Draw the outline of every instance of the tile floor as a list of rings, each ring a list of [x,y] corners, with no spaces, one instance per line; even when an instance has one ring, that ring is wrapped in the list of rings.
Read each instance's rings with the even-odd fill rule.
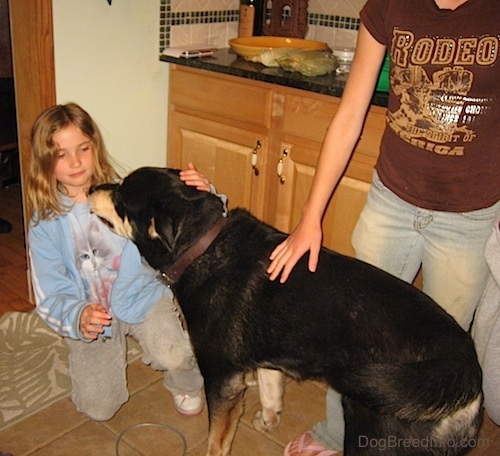
[[[206,408],[200,416],[188,418],[180,416],[173,407],[170,393],[162,387],[162,376],[137,360],[129,366],[129,386],[131,398],[110,421],[100,423],[91,421],[76,411],[70,399],[64,399],[17,424],[11,426],[0,432],[0,451],[11,453],[15,456],[108,455],[116,455],[117,439],[121,432],[130,427],[142,423],[158,423],[171,426],[183,435],[187,443],[187,456],[201,456],[205,454],[207,441],[207,416]],[[290,381],[287,385],[286,399],[287,409],[283,417],[282,425],[276,432],[263,435],[253,430],[251,420],[258,407],[258,393],[256,387],[249,387],[246,394],[246,411],[239,425],[233,448],[233,456],[275,456],[282,455],[284,447],[289,440],[323,417],[325,390],[322,385],[311,382],[300,384]],[[128,431],[120,441],[118,448],[119,456],[154,456],[158,455],[179,456],[183,454],[182,439],[175,433],[167,429],[155,427],[143,428]]]
[[[180,416],[173,407],[170,394],[162,387],[162,376],[137,360],[129,366],[129,386],[132,396],[111,421],[100,423],[91,421],[77,412],[69,398],[60,401],[19,423],[0,431],[0,452],[9,452],[16,456],[60,456],[64,455],[79,456],[97,455],[114,456],[183,456],[182,438],[173,431],[161,427],[144,427],[133,429],[124,434],[117,445],[120,434],[130,427],[143,423],[158,423],[172,427],[183,436],[187,444],[186,456],[203,456],[206,450],[207,438],[207,418],[206,409],[200,416],[189,418]],[[297,383],[289,380],[286,387],[285,407],[280,428],[273,433],[261,434],[252,429],[251,420],[259,406],[257,388],[249,387],[246,396],[246,411],[239,425],[233,447],[233,456],[281,456],[287,441],[311,427],[315,422],[324,418],[325,387],[317,382]],[[480,436],[480,447],[470,452],[470,456],[496,456],[500,454],[500,428],[486,418]]]

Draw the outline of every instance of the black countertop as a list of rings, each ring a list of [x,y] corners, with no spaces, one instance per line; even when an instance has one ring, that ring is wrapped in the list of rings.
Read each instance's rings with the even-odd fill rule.
[[[276,84],[318,93],[337,97],[341,97],[344,89],[346,78],[345,76],[339,76],[334,73],[316,77],[306,77],[296,72],[288,72],[280,68],[270,68],[258,63],[254,63],[246,60],[240,57],[228,48],[217,50],[212,57],[186,59],[162,55],[159,60],[170,63],[207,70],[230,75]],[[388,94],[383,92],[375,92],[371,103],[378,106],[387,107]]]

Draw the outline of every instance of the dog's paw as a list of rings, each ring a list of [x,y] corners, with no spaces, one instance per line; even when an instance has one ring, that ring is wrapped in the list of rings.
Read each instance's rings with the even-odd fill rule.
[[[252,422],[254,429],[258,431],[263,433],[272,431],[278,427],[280,423],[280,412],[270,412],[264,413],[263,411],[259,411],[255,413],[254,418]]]

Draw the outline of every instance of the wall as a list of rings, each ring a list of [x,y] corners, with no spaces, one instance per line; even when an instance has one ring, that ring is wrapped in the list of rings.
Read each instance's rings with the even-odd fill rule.
[[[160,42],[160,48],[185,44],[203,44],[207,43],[219,47],[226,47],[229,39],[237,36],[237,28],[239,0],[161,0],[162,16]],[[367,0],[309,0],[308,13],[309,27],[306,38],[315,39],[327,42],[332,47],[354,47],[356,40],[359,23],[359,11]]]
[[[113,0],[111,7],[106,0],[53,0],[55,61],[56,77],[56,95],[58,103],[77,102],[89,112],[99,125],[111,154],[128,170],[145,165],[166,166],[166,134],[168,65],[159,61],[158,45],[160,6],[160,0]]]
[[[359,12],[367,0],[310,0],[308,9],[309,13],[309,30],[306,37],[309,38],[327,42],[332,47],[355,47],[357,36],[357,31],[359,27]]]

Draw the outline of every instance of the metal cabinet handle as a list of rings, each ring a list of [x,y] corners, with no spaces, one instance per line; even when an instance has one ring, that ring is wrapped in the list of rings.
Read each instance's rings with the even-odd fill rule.
[[[284,184],[285,182],[285,176],[283,175],[284,167],[284,159],[288,156],[288,152],[289,153],[287,149],[283,149],[282,155],[279,160],[277,166],[277,174],[280,180],[280,184]]]
[[[260,141],[261,140],[257,140],[256,146],[254,148],[252,152],[251,163],[254,173],[257,177],[259,175],[259,171],[257,167],[258,159],[258,151],[261,147],[262,145]]]

